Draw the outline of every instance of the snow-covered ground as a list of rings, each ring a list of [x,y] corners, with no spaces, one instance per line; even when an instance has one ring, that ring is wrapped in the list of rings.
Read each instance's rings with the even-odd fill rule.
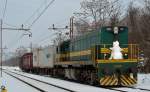
[[[43,81],[59,86],[73,90],[77,92],[115,92],[112,90],[106,89],[98,87],[95,87],[87,85],[77,83],[73,83],[68,81],[52,78],[40,76],[26,73],[22,72],[21,71],[18,67],[5,67],[3,68],[8,69],[14,72],[28,76],[39,80]],[[9,91],[7,92],[25,92],[23,91],[14,91],[15,89],[24,90],[25,87],[27,87],[26,90],[26,92],[38,92],[33,90],[36,90],[32,88],[27,85],[26,85],[23,83],[22,83],[8,75],[4,74],[3,76],[3,80],[5,80],[5,83],[3,83]],[[146,89],[150,89],[150,74],[138,74],[138,82],[136,86],[135,84],[135,87],[140,88]],[[123,89],[128,91],[131,92],[147,92],[149,91],[145,91],[137,90],[139,89],[133,91],[133,89],[121,88],[118,89]],[[52,92],[52,90],[51,90],[47,92]],[[61,91],[55,91],[58,92],[63,92]],[[12,85],[15,83],[17,85]]]
[[[0,85],[4,85],[6,88],[8,92],[41,92],[39,91],[38,91],[35,89],[31,87],[26,84],[25,84],[22,82],[18,80],[17,80],[10,76],[4,73],[3,73],[1,78],[0,79]]]
[[[135,86],[141,88],[150,89],[150,74],[138,74],[138,84]]]

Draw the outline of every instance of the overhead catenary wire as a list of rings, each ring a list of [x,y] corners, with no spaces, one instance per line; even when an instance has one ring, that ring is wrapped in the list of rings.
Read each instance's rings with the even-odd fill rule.
[[[33,21],[29,26],[30,29],[36,22],[44,13],[55,0],[50,1],[49,3],[43,10],[39,15],[39,16],[36,17],[34,21],[33,19]]]
[[[11,42],[11,47],[14,47],[17,43],[18,45],[19,39],[20,41],[23,37],[23,36],[22,34],[18,39],[14,39],[16,40]],[[35,11],[36,12],[32,14],[32,16],[25,22],[28,22],[32,17],[33,16],[35,15],[37,11],[41,8],[43,4]],[[5,5],[4,11],[3,14],[3,19],[5,16],[7,5],[7,0],[6,0]],[[12,27],[16,28],[18,27],[7,23],[3,23],[6,25]],[[16,36],[18,35],[17,33]],[[55,0],[51,0],[53,1]],[[44,3],[45,5],[45,2]],[[44,13],[44,12],[43,11],[43,13]],[[35,22],[36,22],[36,21],[35,20]]]
[[[42,3],[39,8],[38,7],[34,13],[33,11],[33,14],[23,23],[26,24],[35,16],[38,11],[39,13],[39,11],[43,5],[44,4],[45,4],[45,0],[44,3]]]
[[[11,27],[17,28],[17,26],[10,24],[9,24],[5,22],[2,23],[4,24]]]
[[[5,16],[6,16],[7,4],[7,0],[5,0],[5,4],[3,14],[2,18],[4,21]]]
[[[44,13],[55,0],[51,0],[53,1],[50,1],[42,11],[32,22],[29,26],[28,28],[30,29],[38,20]],[[26,20],[24,24],[25,24],[30,21],[30,18],[31,20],[38,11],[39,11],[43,4],[41,4],[41,5],[30,17]],[[45,1],[44,3],[46,3]]]
[[[51,0],[53,1],[50,1],[42,11],[32,22],[29,26],[30,29],[37,21],[44,13],[55,0]],[[27,23],[32,17],[32,16],[36,15],[35,14],[40,8],[38,8],[35,13],[33,13],[30,18],[25,22]],[[22,39],[22,37],[18,39],[18,42],[17,40],[14,44],[13,42],[14,45],[13,46],[17,44],[20,39]],[[7,24],[5,25],[9,25],[9,26],[11,25]],[[39,6],[41,7],[43,5]]]
[[[42,43],[41,42],[50,38],[53,37],[55,33],[51,34],[45,37],[40,40],[36,40],[33,42],[37,43]],[[39,42],[37,42],[37,41],[38,41]]]

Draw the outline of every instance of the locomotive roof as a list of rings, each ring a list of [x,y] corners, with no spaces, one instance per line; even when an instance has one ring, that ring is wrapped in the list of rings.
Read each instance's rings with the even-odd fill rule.
[[[74,38],[63,41],[60,45],[68,44],[69,43],[74,41],[79,40],[89,35],[93,35],[91,34],[102,32],[100,31],[106,28],[110,28],[112,30],[106,30],[109,31],[113,31],[114,26],[106,26],[99,28],[99,29],[88,32],[80,36],[78,36]],[[115,26],[119,28],[119,31],[122,31],[121,27],[122,28],[127,28],[127,26]]]

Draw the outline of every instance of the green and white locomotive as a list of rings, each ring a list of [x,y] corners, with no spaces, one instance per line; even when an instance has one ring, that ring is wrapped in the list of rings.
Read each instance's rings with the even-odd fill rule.
[[[137,83],[137,71],[138,51],[138,45],[136,44],[128,44],[128,28],[124,26],[113,27],[111,26],[107,26],[99,29],[86,34],[80,37],[68,40],[63,42],[57,46],[57,52],[56,50],[55,60],[54,64],[55,66],[54,70],[56,75],[58,74],[67,78],[77,80],[85,83],[92,84],[98,84],[102,86],[129,86],[133,85]],[[116,45],[117,47],[114,46]]]

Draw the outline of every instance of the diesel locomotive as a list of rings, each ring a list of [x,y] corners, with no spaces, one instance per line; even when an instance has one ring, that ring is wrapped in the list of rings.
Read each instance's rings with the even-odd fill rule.
[[[106,26],[99,29],[85,34],[79,37],[78,37],[64,41],[58,44],[58,46],[53,46],[49,47],[49,50],[40,49],[36,50],[35,50],[37,54],[36,55],[34,51],[29,54],[26,54],[22,57],[20,67],[25,71],[29,71],[38,73],[42,72],[43,73],[44,72],[53,76],[57,76],[82,82],[85,83],[94,85],[107,86],[129,86],[133,85],[137,83],[137,74],[138,52],[138,45],[136,44],[128,44],[128,28],[125,26],[120,26],[114,27],[110,26]],[[121,58],[114,58],[114,53],[113,47],[115,42],[117,42],[117,45],[119,49],[116,49],[118,51],[115,54],[119,54]],[[25,67],[27,68],[24,68],[22,64],[28,64],[22,62],[28,62],[28,60],[31,60],[30,64]],[[44,54],[39,54],[44,52],[42,52],[42,51],[47,52]],[[38,59],[37,57],[42,57],[42,59]],[[27,57],[26,56],[26,55],[31,55]],[[31,59],[26,59],[26,58],[30,58]],[[31,66],[32,67],[27,67],[27,66]]]

